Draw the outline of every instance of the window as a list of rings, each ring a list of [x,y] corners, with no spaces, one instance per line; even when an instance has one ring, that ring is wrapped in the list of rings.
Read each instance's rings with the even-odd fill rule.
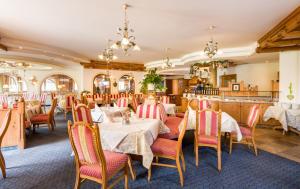
[[[134,80],[131,76],[127,75],[123,75],[119,80],[118,84],[118,88],[119,92],[134,92],[135,88],[135,85]]]
[[[6,92],[13,93],[17,93],[21,91],[27,91],[27,87],[25,82],[19,77],[13,75],[5,74],[1,73],[3,74],[0,74],[0,93]]]
[[[105,94],[109,94],[110,92],[110,79],[107,75],[103,74],[99,74],[95,76],[93,83],[93,92],[96,93]]]
[[[41,91],[44,92],[52,92],[56,91],[59,92],[76,92],[78,89],[78,87],[76,83],[71,77],[64,75],[60,74],[56,74],[49,77],[44,80],[41,85]]]

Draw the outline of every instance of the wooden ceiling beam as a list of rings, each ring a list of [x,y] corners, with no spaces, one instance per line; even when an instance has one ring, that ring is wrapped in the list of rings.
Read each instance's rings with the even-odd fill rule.
[[[0,49],[4,51],[5,51],[9,50],[6,48],[8,47],[0,43]]]
[[[290,49],[297,49],[300,39],[300,33],[299,29],[300,25],[300,6],[299,6],[289,15],[278,24],[271,30],[258,40],[259,46],[256,51],[259,52],[270,52],[271,49],[277,50],[273,52],[282,51],[284,47],[285,48]],[[262,50],[265,49],[267,50]]]
[[[91,63],[80,63],[84,68],[91,69],[103,69],[116,70],[133,71],[145,71],[145,69],[144,64],[134,63],[130,63],[114,62],[110,62],[107,67],[107,63],[104,61],[98,61],[92,60]]]
[[[300,45],[294,45],[294,46],[278,47],[273,47],[265,48],[257,47],[256,50],[257,53],[269,53],[276,52],[287,51],[300,50]]]

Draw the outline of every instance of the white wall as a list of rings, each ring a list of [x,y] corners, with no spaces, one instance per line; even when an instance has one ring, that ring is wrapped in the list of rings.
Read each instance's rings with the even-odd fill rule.
[[[289,93],[289,87],[290,83],[292,83],[293,89],[293,95],[296,97],[291,101],[294,102],[300,103],[300,55],[300,51],[290,51],[288,52],[281,52],[280,55],[280,83],[279,88],[281,92],[279,98],[281,102],[290,102],[290,100],[286,97]]]
[[[141,87],[139,83],[143,78],[143,77],[145,74],[145,72],[140,72],[132,71],[134,72],[124,71],[114,70],[110,70],[110,75],[112,76],[111,83],[111,92],[114,93],[118,93],[118,86],[116,87],[112,86],[115,80],[118,84],[118,80],[124,75],[128,75],[129,73],[133,73],[135,84],[135,93],[140,93],[140,87]],[[83,69],[83,90],[93,91],[93,80],[96,75],[101,74],[106,74],[106,70],[96,69]]]
[[[261,63],[245,64],[239,65],[222,70],[218,70],[217,77],[217,82],[220,87],[220,76],[224,74],[224,72],[227,74],[237,74],[237,81],[245,81],[246,84],[257,85],[258,85],[258,90],[261,91],[271,91],[272,87],[271,80],[277,80],[277,74],[279,70],[279,63],[277,62],[273,62],[269,63]]]

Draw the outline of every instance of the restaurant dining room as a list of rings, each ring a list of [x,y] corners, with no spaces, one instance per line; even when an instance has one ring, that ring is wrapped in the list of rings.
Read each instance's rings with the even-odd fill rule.
[[[151,0],[25,0],[0,0],[0,189],[141,189],[211,188],[246,189],[300,189],[300,0]]]

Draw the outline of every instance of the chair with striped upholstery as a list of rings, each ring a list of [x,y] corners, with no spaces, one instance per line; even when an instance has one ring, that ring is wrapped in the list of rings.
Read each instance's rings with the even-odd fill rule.
[[[157,104],[142,104],[137,107],[137,111],[136,114],[138,118],[144,118],[157,119],[161,119],[161,115],[160,110]]]
[[[255,141],[255,129],[257,124],[259,120],[259,106],[257,105],[255,105],[251,107],[248,117],[246,126],[240,126],[240,129],[243,137],[242,141],[238,142],[236,139],[236,133],[234,132],[233,131],[230,135],[230,148],[229,152],[231,155],[232,149],[232,143],[238,143],[247,144],[248,146],[252,145],[254,150],[255,155],[257,156],[257,149]]]
[[[128,156],[125,154],[107,151],[103,151],[102,149],[99,131],[98,127],[95,125],[90,127],[89,124],[82,122],[75,122],[73,126],[69,120],[68,125],[68,130],[70,142],[75,155],[76,175],[75,187],[76,189],[80,188],[81,183],[86,180],[90,180],[101,184],[103,189],[111,188],[124,178],[124,188],[128,189]],[[112,180],[113,177],[121,171],[124,172],[118,176],[110,186],[108,186],[108,181]]]
[[[162,96],[161,99],[161,103],[165,104],[169,104],[170,102],[170,97],[168,96]]]
[[[41,92],[40,99],[40,103],[41,107],[45,110],[43,111],[46,112],[46,105],[47,95],[49,95],[45,92],[43,92],[42,94]]]
[[[194,150],[195,154],[196,166],[198,166],[198,147],[210,147],[216,149],[217,153],[218,165],[217,167],[220,172],[221,170],[221,118],[222,112],[219,110],[218,112],[214,111],[205,110],[203,111],[196,111],[196,128],[194,132]]]
[[[118,99],[116,105],[119,107],[128,107],[128,105],[129,99],[124,97],[125,98],[122,97]]]
[[[0,102],[2,106],[3,109],[7,109],[8,107],[8,95],[6,94],[1,94],[0,97]]]
[[[160,115],[161,119],[164,123],[170,130],[170,132],[169,133],[161,134],[158,136],[161,138],[174,139],[178,138],[179,134],[179,126],[183,118],[181,118],[174,116],[167,116],[167,114],[163,105],[164,104],[157,104],[160,110]]]
[[[84,122],[90,124],[90,125],[94,123],[93,122],[90,109],[84,104],[78,104],[76,105],[74,104],[72,112],[73,114],[73,118],[74,122]]]
[[[5,117],[2,123],[1,122],[0,133],[0,147],[2,142],[2,141],[7,131],[10,124],[11,116],[11,110],[4,110],[7,111],[5,115]],[[6,178],[6,167],[4,158],[2,154],[1,149],[0,150],[0,166],[2,173],[3,178]]]
[[[64,115],[66,120],[66,116],[68,112],[72,112],[72,104],[73,104],[75,100],[75,96],[73,95],[67,95],[65,96],[65,100]]]
[[[57,99],[57,96],[55,92],[51,92],[50,97],[51,95],[51,100],[55,99],[56,97]]]
[[[183,127],[180,132],[179,136],[178,141],[162,138],[157,138],[151,146],[151,149],[153,153],[156,160],[155,162],[152,162],[151,166],[148,171],[148,181],[150,181],[151,177],[151,170],[153,165],[156,166],[162,166],[172,168],[177,168],[179,173],[181,187],[182,185],[183,187],[184,181],[180,160],[182,161],[183,172],[184,170],[184,173],[186,169],[184,157],[182,149],[182,141],[185,134],[187,125],[188,117],[188,110],[185,114]],[[176,161],[176,165],[172,165],[159,162],[159,158],[163,158],[167,159],[174,160]]]
[[[52,102],[50,110],[48,113],[44,113],[38,114],[33,115],[30,119],[30,121],[33,126],[34,131],[35,131],[35,127],[40,125],[43,124],[47,124],[48,128],[48,129],[53,131],[55,126],[54,113],[54,111],[57,105],[57,99],[55,98]]]
[[[132,97],[131,106],[134,112],[136,113],[137,109],[137,108],[139,104],[135,96],[133,95]]]

